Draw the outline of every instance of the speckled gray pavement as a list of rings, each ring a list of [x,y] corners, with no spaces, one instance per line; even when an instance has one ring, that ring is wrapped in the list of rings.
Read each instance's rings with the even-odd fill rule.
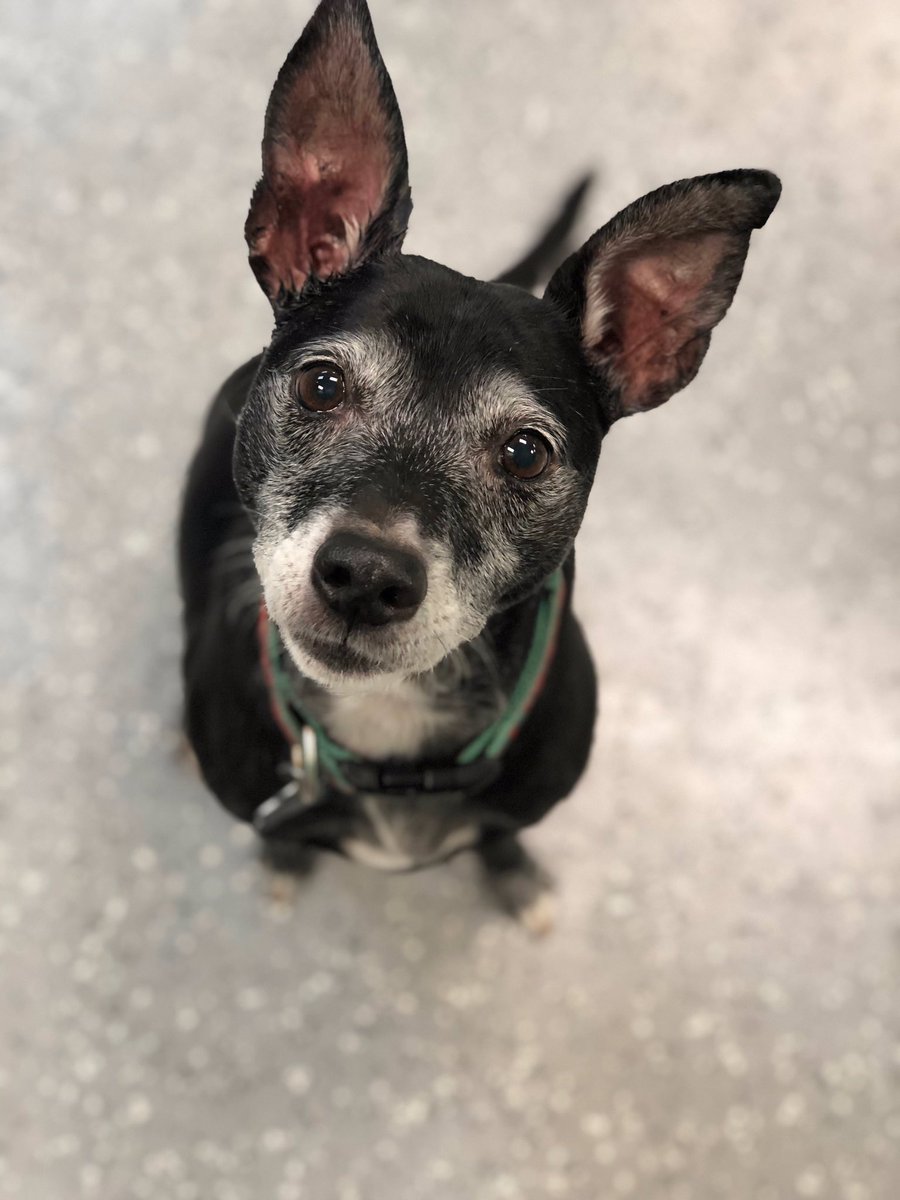
[[[531,1200],[896,1199],[900,1194],[900,503],[900,248],[900,16],[894,4],[589,0],[373,1],[376,24],[406,118],[416,209],[408,247],[482,275],[506,266],[576,172],[592,164],[600,173],[584,234],[636,195],[673,178],[733,166],[768,166],[784,176],[784,200],[752,248],[744,283],[696,384],[664,409],[613,430],[581,541],[577,602],[604,674],[604,716],[589,776],[528,840],[560,879],[560,920],[553,936],[535,942],[489,908],[470,859],[411,877],[382,876],[329,858],[293,899],[274,896],[247,834],[222,813],[178,758],[178,614],[170,545],[179,486],[207,399],[226,373],[265,343],[269,310],[245,263],[242,232],[269,85],[312,5],[284,0],[85,0],[81,5],[6,0],[0,41],[2,346],[2,791],[0,865],[0,1196],[5,1200]]]

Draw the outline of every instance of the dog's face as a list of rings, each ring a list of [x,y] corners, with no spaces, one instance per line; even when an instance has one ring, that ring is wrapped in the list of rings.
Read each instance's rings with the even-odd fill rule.
[[[590,379],[568,326],[549,306],[512,286],[477,283],[427,261],[395,256],[313,290],[278,329],[241,422],[236,469],[244,497],[257,513],[256,561],[269,609],[302,672],[321,682],[422,673],[481,631],[490,615],[529,594],[565,559],[582,518],[599,450],[601,423]]]
[[[485,284],[399,251],[411,207],[401,120],[363,0],[324,0],[279,75],[267,113],[263,167],[246,225],[252,265],[276,312],[276,331],[239,422],[235,456],[236,484],[256,524],[255,558],[270,612],[301,672],[325,685],[349,686],[419,675],[481,632],[491,614],[528,596],[567,556],[583,516],[604,432],[618,416],[657,405],[692,378],[738,284],[751,229],[763,223],[778,197],[777,182],[763,172],[732,172],[670,186],[625,209],[559,269],[542,300],[504,284]]]

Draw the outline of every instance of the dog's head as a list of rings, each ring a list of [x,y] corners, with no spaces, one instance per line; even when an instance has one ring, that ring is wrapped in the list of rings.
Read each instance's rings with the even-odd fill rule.
[[[638,200],[607,224],[556,272],[542,300],[505,284],[479,282],[400,250],[411,208],[402,121],[363,0],[323,0],[278,76],[266,115],[262,175],[245,225],[251,265],[275,312],[275,333],[239,422],[235,456],[236,484],[256,524],[255,557],[268,606],[300,671],[326,686],[409,676],[426,671],[483,629],[490,615],[528,596],[568,555],[584,512],[604,433],[616,418],[660,404],[692,379],[739,282],[752,228],[763,225],[779,196],[778,180],[763,171],[734,171],[675,183]]]

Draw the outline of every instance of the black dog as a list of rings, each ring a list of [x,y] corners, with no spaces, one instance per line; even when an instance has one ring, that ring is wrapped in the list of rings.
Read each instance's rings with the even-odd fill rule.
[[[766,223],[781,187],[769,172],[738,170],[682,181],[652,192],[620,213],[556,270],[542,300],[523,290],[574,217],[578,193],[535,253],[508,279],[486,284],[400,250],[411,209],[403,126],[364,0],[323,0],[277,78],[265,120],[262,178],[255,189],[245,230],[252,268],[275,311],[270,347],[231,376],[215,400],[187,484],[179,543],[185,609],[187,730],[208,785],[230,811],[254,824],[267,843],[327,847],[376,866],[399,870],[438,861],[467,846],[478,851],[503,902],[535,927],[546,920],[546,879],[518,843],[517,834],[570,792],[586,764],[595,716],[595,679],[584,637],[570,609],[574,542],[588,499],[602,439],[615,419],[659,405],[692,379],[739,282],[752,230]]]

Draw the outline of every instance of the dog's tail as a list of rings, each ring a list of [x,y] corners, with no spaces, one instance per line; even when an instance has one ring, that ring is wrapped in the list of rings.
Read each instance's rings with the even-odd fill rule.
[[[577,219],[585,196],[593,181],[593,173],[586,173],[565,197],[559,212],[546,227],[534,247],[518,262],[498,277],[496,281],[531,290],[555,269],[567,248],[568,240]]]

